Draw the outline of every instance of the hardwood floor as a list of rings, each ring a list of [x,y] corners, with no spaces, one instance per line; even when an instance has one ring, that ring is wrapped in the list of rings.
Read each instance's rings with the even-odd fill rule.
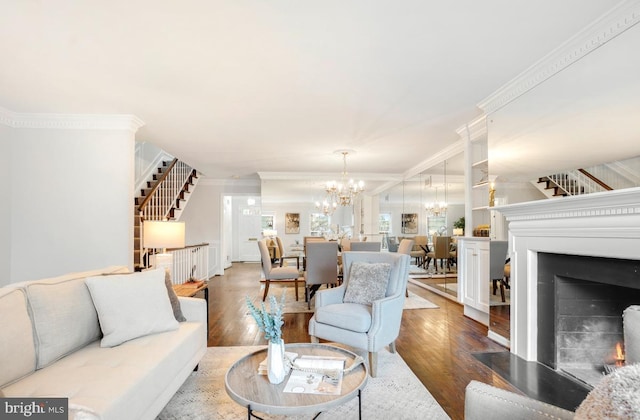
[[[409,284],[409,290],[439,305],[440,309],[421,309],[404,311],[400,335],[396,342],[398,352],[416,375],[452,419],[464,419],[464,390],[469,381],[474,379],[516,392],[521,393],[501,377],[472,355],[476,352],[493,352],[506,351],[504,347],[487,338],[487,327],[465,317],[461,305],[422,288]],[[260,265],[253,263],[234,263],[232,267],[226,270],[224,276],[213,277],[209,283],[209,309],[210,325],[209,346],[234,346],[267,344],[246,308],[245,295],[254,294],[259,287]],[[309,342],[307,325],[312,313],[285,314],[283,333],[284,342]],[[277,293],[279,286],[272,284],[273,293]]]

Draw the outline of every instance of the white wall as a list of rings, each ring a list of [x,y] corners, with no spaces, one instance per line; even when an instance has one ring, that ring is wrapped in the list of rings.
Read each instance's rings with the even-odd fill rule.
[[[152,174],[156,171],[162,161],[165,160],[171,161],[173,157],[162,149],[151,143],[147,142],[135,141],[135,187],[134,191],[135,195],[139,195],[142,188],[146,188],[146,182],[151,179]]]
[[[10,166],[11,144],[10,137],[12,128],[0,124],[0,196],[2,199],[2,205],[0,205],[0,287],[10,282],[11,264],[11,216],[10,209],[7,198],[11,196],[12,174]]]
[[[221,221],[222,195],[248,194],[260,195],[260,182],[238,182],[202,179],[198,183],[181,217],[181,221],[185,222],[186,245],[202,243],[209,243],[209,271],[211,276],[224,274],[224,268],[220,257],[222,242]]]
[[[112,265],[124,265],[133,268],[133,192],[134,170],[134,129],[107,129],[11,128],[3,127],[3,133],[8,130],[11,147],[7,165],[0,165],[12,174],[12,187],[9,197],[9,217],[1,217],[10,220],[10,282],[35,279]]]

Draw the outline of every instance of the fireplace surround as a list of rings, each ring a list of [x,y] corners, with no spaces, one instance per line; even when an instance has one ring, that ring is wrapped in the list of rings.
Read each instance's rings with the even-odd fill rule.
[[[504,215],[509,223],[509,251],[511,259],[511,329],[510,344],[511,352],[528,361],[539,361],[539,352],[544,357],[544,344],[538,342],[539,302],[540,293],[538,289],[539,273],[539,257],[543,254],[562,254],[581,257],[592,257],[640,261],[640,187],[621,190],[507,205],[494,208]],[[636,287],[640,289],[640,277],[632,277],[631,281],[639,283]]]

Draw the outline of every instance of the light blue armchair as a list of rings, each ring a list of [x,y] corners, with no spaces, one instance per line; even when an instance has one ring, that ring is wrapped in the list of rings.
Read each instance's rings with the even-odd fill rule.
[[[406,254],[375,252],[344,252],[342,256],[344,265],[344,281],[341,286],[316,293],[316,311],[309,323],[309,332],[312,342],[316,342],[320,339],[341,343],[368,351],[371,377],[376,377],[377,352],[388,344],[391,352],[395,352],[395,341],[398,336],[401,322],[410,261],[410,257]],[[348,289],[354,262],[377,263],[388,263],[391,269],[384,297],[373,301],[371,305],[359,303],[344,303],[345,293]]]

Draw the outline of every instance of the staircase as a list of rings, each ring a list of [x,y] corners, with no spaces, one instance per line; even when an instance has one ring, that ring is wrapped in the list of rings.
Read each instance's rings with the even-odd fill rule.
[[[531,183],[549,198],[562,197],[566,196],[587,194],[597,192],[608,191],[627,188],[631,188],[640,186],[640,157],[636,157],[625,160],[613,162],[541,177]]]
[[[178,159],[174,159],[170,161],[163,161],[152,176],[151,180],[147,181],[146,188],[141,189],[141,194],[135,198],[134,209],[134,267],[138,271],[148,266],[147,256],[142,243],[144,220],[179,220],[184,209],[198,181],[197,171]]]

